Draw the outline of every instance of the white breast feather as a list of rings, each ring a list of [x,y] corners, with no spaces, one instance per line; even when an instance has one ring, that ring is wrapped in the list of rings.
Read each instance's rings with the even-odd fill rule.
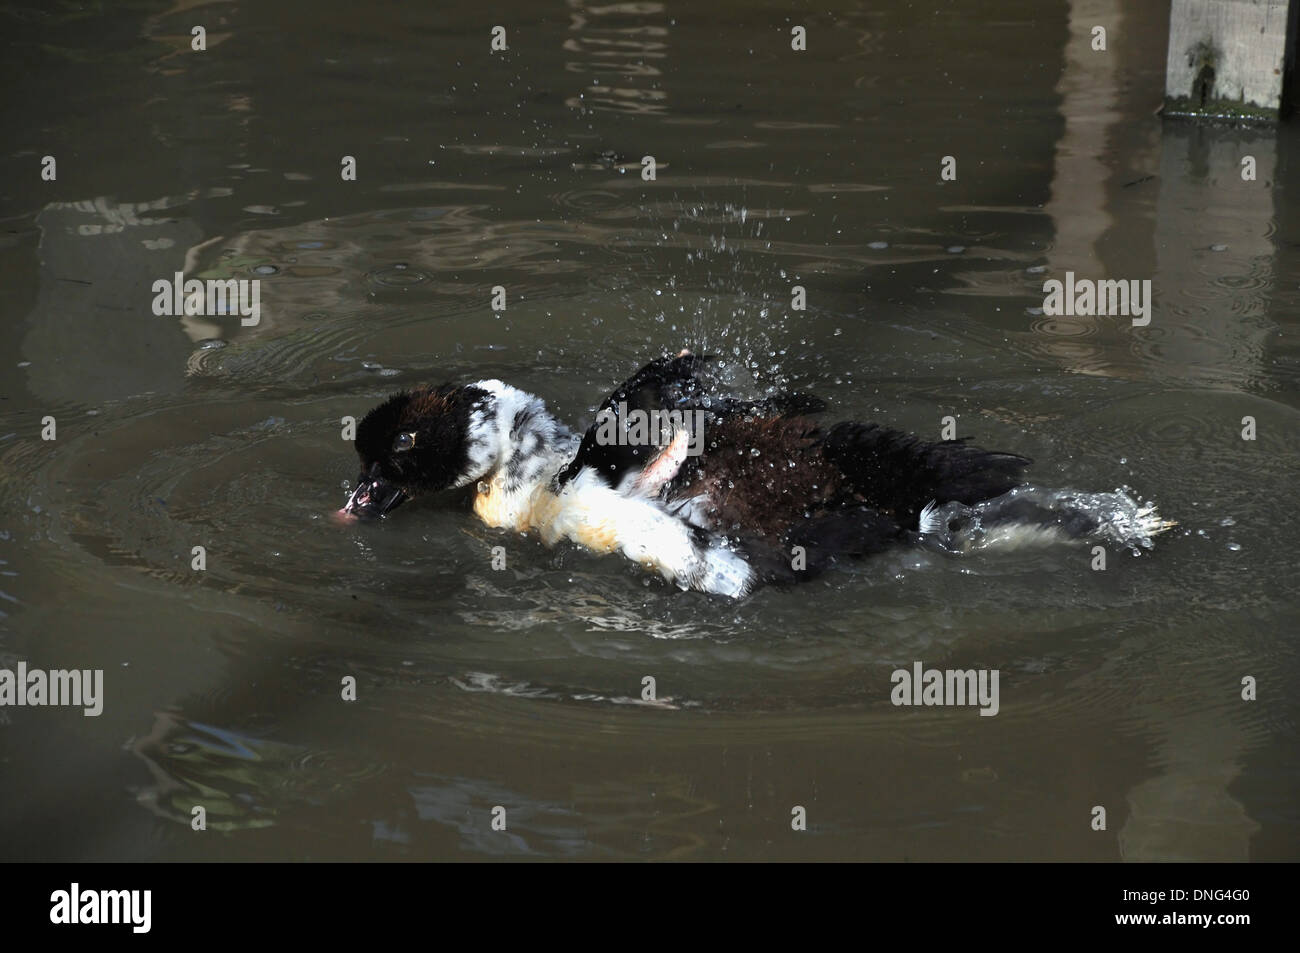
[[[487,524],[524,532],[535,529],[548,546],[565,539],[598,553],[617,552],[647,567],[653,568],[679,586],[738,598],[748,593],[754,582],[754,571],[741,557],[720,545],[697,547],[688,524],[664,511],[658,503],[643,497],[625,496],[610,487],[590,468],[581,471],[556,495],[545,482],[509,492],[498,476],[486,485],[487,490],[475,499],[475,510]]]
[[[593,469],[584,468],[556,494],[550,482],[576,450],[577,437],[552,418],[539,398],[496,380],[484,380],[474,385],[492,395],[491,406],[475,413],[483,419],[473,419],[470,454],[474,472],[485,472],[480,462],[490,461],[490,471],[480,479],[473,510],[487,525],[521,532],[536,531],[548,546],[564,538],[597,553],[622,552],[625,556],[655,570],[681,587],[739,598],[749,592],[755,581],[755,573],[745,560],[719,543],[700,546],[688,523],[642,492],[624,493],[609,487]],[[529,410],[527,429],[516,433],[513,423],[522,410]],[[518,485],[509,485],[506,475],[512,471]]]

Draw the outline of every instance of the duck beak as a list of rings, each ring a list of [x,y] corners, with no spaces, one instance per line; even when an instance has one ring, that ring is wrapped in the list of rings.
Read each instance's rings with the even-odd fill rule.
[[[400,488],[384,480],[380,474],[378,464],[374,464],[369,470],[359,475],[356,487],[340,512],[341,516],[368,519],[377,519],[385,516],[408,498],[406,493]]]

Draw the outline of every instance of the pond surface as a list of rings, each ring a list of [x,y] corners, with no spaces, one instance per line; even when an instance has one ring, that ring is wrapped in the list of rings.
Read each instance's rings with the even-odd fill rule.
[[[1166,26],[1157,4],[1045,2],[851,3],[805,15],[778,3],[497,3],[491,11],[338,2],[163,4],[135,0],[114,9],[33,2],[0,13],[6,51],[0,240],[0,667],[104,669],[104,710],[0,708],[0,858],[111,860],[532,858],[742,860],[1294,860],[1300,858],[1296,527],[1300,282],[1297,128],[1200,128],[1159,119]],[[678,591],[625,562],[489,531],[454,500],[414,503],[381,525],[339,529],[328,520],[358,468],[339,421],[416,382],[500,378],[539,395],[575,427],[641,362],[684,346],[721,355],[728,381],[754,395],[786,386],[824,396],[833,418],[872,419],[937,438],[946,415],[979,444],[1032,456],[1035,484],[1093,490],[1128,486],[1181,525],[1138,557],[1114,548],[1100,572],[1087,546],[958,557],[899,551],[737,603]],[[891,705],[891,672],[917,663],[1000,671],[1000,711]],[[1153,282],[1152,321],[1044,315],[1043,281],[1066,274]],[[153,314],[153,282],[175,275],[261,279],[261,320]],[[1099,6],[1112,38],[1107,53],[1088,46]],[[808,51],[790,50],[791,26],[807,27]],[[508,51],[491,52],[492,26],[505,25]],[[207,51],[190,50],[193,25],[206,26]],[[57,158],[57,179],[40,180],[44,155]]]

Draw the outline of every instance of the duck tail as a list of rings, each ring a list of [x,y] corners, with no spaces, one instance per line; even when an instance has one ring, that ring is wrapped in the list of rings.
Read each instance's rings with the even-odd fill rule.
[[[822,453],[840,470],[858,497],[869,507],[892,514],[906,528],[916,528],[922,510],[932,502],[972,504],[999,496],[1024,482],[1023,471],[1033,461],[1020,455],[986,450],[968,444],[965,438],[932,443],[925,442],[909,434],[871,424],[844,422],[831,427],[822,442]]]
[[[1027,485],[1014,488],[1003,496],[971,505],[955,502],[928,505],[922,512],[919,521],[920,540],[950,552],[969,552],[992,548],[1013,549],[1029,545],[1081,540],[1118,544],[1133,550],[1154,548],[1153,538],[1174,528],[1178,524],[1162,517],[1153,503],[1138,501],[1126,487],[1110,492],[1084,492],[1067,489],[1047,489]]]

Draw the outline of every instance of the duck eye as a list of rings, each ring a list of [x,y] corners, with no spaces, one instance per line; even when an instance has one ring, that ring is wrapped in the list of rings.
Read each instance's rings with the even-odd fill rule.
[[[393,445],[394,451],[407,451],[413,448],[415,444],[415,433],[401,433],[396,438]]]

